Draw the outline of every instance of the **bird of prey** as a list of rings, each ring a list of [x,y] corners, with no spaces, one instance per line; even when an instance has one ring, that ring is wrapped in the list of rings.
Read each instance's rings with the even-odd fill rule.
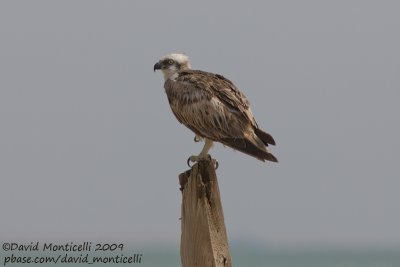
[[[225,145],[254,157],[262,161],[266,161],[278,162],[277,158],[267,150],[267,145],[276,145],[272,136],[259,128],[251,110],[248,101],[243,93],[229,80],[221,75],[199,70],[192,70],[188,56],[184,54],[179,54],[173,53],[162,57],[154,66],[154,71],[161,70],[165,81],[164,86],[172,112],[179,122],[183,124],[195,133],[194,141],[204,140],[205,144],[199,155],[189,157],[188,161],[195,162],[209,158],[208,152],[212,146],[214,142],[219,142]]]

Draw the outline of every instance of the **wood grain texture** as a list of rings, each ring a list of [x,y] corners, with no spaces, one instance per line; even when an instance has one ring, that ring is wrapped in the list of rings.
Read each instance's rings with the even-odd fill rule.
[[[201,161],[193,166],[191,170],[185,172],[180,174],[179,178],[182,194],[181,221],[181,244],[180,248],[182,267],[230,267],[232,266],[224,220],[223,212],[217,178],[214,167],[214,162],[208,161]]]

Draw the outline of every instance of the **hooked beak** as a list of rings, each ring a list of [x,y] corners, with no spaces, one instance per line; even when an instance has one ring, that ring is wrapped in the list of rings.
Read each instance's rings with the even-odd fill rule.
[[[160,62],[157,62],[154,66],[154,72],[157,70],[161,69],[161,65]]]

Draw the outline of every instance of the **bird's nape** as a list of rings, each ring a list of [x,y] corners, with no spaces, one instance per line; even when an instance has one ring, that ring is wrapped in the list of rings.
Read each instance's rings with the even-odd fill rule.
[[[190,161],[197,161],[205,158],[211,146],[209,145],[211,141],[219,142],[241,152],[263,161],[278,162],[277,158],[267,150],[267,146],[271,145],[275,145],[275,140],[270,134],[258,128],[256,121],[250,108],[249,102],[241,91],[228,79],[221,75],[199,70],[192,70],[187,56],[183,54],[170,54],[163,57],[154,65],[153,70],[161,70],[165,79],[164,87],[171,109],[177,120],[191,130],[197,135],[207,140],[205,145],[200,155],[190,157]]]

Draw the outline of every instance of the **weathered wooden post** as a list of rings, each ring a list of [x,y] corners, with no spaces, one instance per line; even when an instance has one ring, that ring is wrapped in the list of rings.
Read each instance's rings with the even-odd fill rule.
[[[217,178],[215,171],[213,160],[205,160],[197,163],[189,170],[179,175],[179,180],[182,193],[181,222],[181,241],[180,250],[182,267],[230,267],[232,266],[224,220]]]

